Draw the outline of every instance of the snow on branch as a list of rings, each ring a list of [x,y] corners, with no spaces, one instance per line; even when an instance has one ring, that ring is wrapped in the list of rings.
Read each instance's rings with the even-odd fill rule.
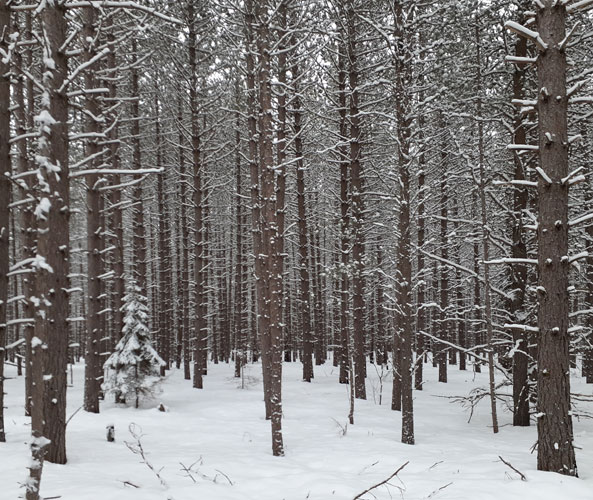
[[[145,169],[128,170],[124,169],[92,169],[75,172],[70,173],[70,178],[83,176],[88,175],[98,174],[127,175],[142,175],[152,173],[159,173],[163,172],[164,168],[149,168]]]
[[[541,167],[537,166],[535,169],[538,174],[540,175],[544,182],[545,182],[550,185],[554,182],[552,180]]]
[[[88,1],[77,1],[65,3],[63,7],[67,9],[72,9],[88,7],[103,8],[130,9],[138,10],[152,15],[162,20],[179,25],[183,25],[183,22],[173,17],[161,13],[154,8],[148,7],[132,1],[116,1],[90,0]],[[38,9],[39,5],[37,4],[26,4],[24,5],[12,6],[10,10],[17,11],[29,11]]]
[[[593,212],[586,214],[575,219],[573,219],[568,222],[568,226],[571,227],[590,220],[593,219]]]
[[[511,31],[522,37],[535,42],[540,50],[545,50],[549,47],[543,40],[538,32],[531,30],[516,22],[512,21],[508,21],[504,24],[506,28]]]
[[[519,65],[524,64],[535,64],[537,61],[537,57],[522,57],[509,55],[505,57],[505,61]]]
[[[518,324],[505,324],[504,327],[506,329],[511,329],[520,330],[524,332],[535,332],[535,333],[539,332],[539,328],[526,325]]]
[[[78,75],[80,73],[100,59],[110,53],[110,48],[105,48],[93,57],[87,61],[79,65],[69,76],[63,83],[58,92],[59,93],[63,92],[66,88]]]
[[[574,13],[578,11],[584,12],[588,10],[593,9],[593,0],[582,0],[568,6],[566,9],[568,13]]]
[[[486,264],[516,264],[520,263],[537,265],[538,263],[537,259],[519,258],[502,258],[498,259],[491,260],[483,262]]]

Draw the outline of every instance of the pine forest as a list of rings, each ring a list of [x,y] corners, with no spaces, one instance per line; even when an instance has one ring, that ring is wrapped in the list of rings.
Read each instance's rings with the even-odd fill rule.
[[[429,500],[593,500],[593,0],[0,0],[0,500]]]

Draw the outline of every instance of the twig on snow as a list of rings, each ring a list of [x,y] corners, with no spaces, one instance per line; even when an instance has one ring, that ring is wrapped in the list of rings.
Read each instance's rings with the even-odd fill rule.
[[[449,486],[453,484],[453,482],[451,482],[447,484],[430,493],[426,498],[429,499],[433,497],[443,490]]]
[[[362,498],[366,494],[379,487],[388,483],[392,479],[397,476],[397,474],[403,470],[409,463],[409,460],[402,465],[392,474],[386,479],[372,486],[355,496],[352,500],[357,500]]]
[[[168,484],[160,474],[162,468],[158,470],[149,462],[147,458],[141,442],[143,436],[141,427],[138,424],[132,423],[129,426],[129,432],[136,442],[129,442],[125,441],[126,445],[131,452],[141,457],[143,462],[155,475],[165,490],[169,488]]]
[[[517,469],[511,464],[505,460],[500,456],[499,457],[500,461],[506,465],[519,475],[522,481],[527,481],[527,479],[525,475]]]

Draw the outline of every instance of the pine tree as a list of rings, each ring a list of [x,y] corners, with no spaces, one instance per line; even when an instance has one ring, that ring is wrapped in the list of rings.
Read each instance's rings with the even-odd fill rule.
[[[138,285],[133,282],[129,287],[127,293],[123,299],[124,324],[122,332],[123,336],[116,346],[115,350],[104,364],[105,381],[102,387],[105,392],[112,392],[119,396],[119,401],[129,401],[131,397],[135,397],[135,406],[138,407],[140,396],[153,396],[160,380],[160,367],[166,364],[152,346],[149,329],[147,325],[148,315],[147,298],[141,294],[141,290]]]

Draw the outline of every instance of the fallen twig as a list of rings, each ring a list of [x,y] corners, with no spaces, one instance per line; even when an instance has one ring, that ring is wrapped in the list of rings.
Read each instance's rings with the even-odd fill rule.
[[[135,484],[130,481],[120,481],[122,482],[124,486],[130,486],[135,488],[138,489],[141,487]]]
[[[402,465],[392,474],[386,479],[370,487],[354,497],[353,500],[361,499],[364,495],[377,488],[388,483],[390,480],[397,476],[397,474],[403,470],[409,463],[409,460]]]
[[[227,475],[218,469],[215,469],[216,472],[220,474],[227,479],[227,480],[232,487],[233,483]],[[216,482],[216,477],[215,475],[214,482]]]
[[[449,486],[453,484],[453,482],[451,482],[447,484],[430,493],[426,498],[429,499],[433,497],[440,492]]]
[[[526,476],[517,469],[511,464],[505,460],[500,456],[499,457],[500,461],[502,462],[510,468],[519,475],[522,481],[527,481],[527,480]]]

